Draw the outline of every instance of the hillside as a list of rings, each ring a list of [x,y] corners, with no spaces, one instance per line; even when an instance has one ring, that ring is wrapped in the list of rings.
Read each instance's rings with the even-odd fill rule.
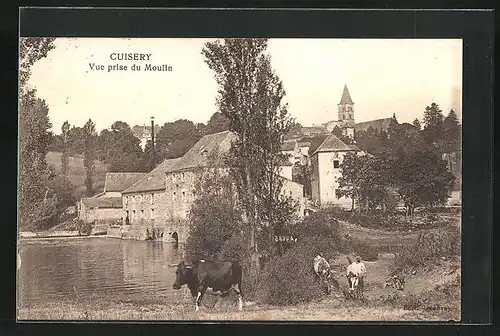
[[[75,197],[78,199],[85,193],[85,169],[83,163],[83,157],[69,157],[69,171],[68,176],[70,181],[75,187],[73,192]],[[104,187],[105,176],[107,169],[106,164],[96,160],[95,165],[94,188],[97,193],[102,192]],[[56,173],[61,174],[61,157],[62,153],[58,152],[49,152],[47,155],[47,164],[55,166]]]

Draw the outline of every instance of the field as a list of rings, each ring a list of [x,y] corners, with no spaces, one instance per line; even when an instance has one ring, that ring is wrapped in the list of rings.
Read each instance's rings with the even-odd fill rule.
[[[188,298],[179,302],[165,302],[153,297],[138,299],[124,297],[118,298],[113,303],[94,296],[75,298],[68,298],[63,302],[35,307],[31,309],[23,309],[18,312],[19,319],[52,320],[219,320],[277,320],[376,321],[437,321],[460,320],[460,258],[442,258],[417,269],[406,275],[406,285],[403,291],[384,287],[384,282],[390,277],[394,256],[392,252],[379,253],[378,259],[373,261],[365,261],[367,272],[365,283],[365,294],[366,302],[347,300],[342,293],[342,289],[346,287],[344,273],[347,262],[346,255],[340,254],[330,260],[341,288],[322,298],[308,303],[284,307],[272,306],[255,302],[247,302],[242,312],[237,311],[234,297],[225,300],[217,307],[212,307],[216,299],[207,295],[199,312],[194,312],[194,303]],[[417,237],[417,233],[404,234],[365,228],[341,221],[342,231],[352,236],[380,246],[407,244]]]
[[[69,157],[69,172],[68,176],[71,183],[75,186],[74,191],[74,195],[78,200],[85,192],[85,169],[83,163],[83,157]],[[105,164],[96,160],[95,163],[94,190],[98,193],[103,191],[106,172],[107,168]],[[61,173],[61,153],[57,152],[49,152],[47,155],[47,161],[48,165],[54,165],[57,174]]]

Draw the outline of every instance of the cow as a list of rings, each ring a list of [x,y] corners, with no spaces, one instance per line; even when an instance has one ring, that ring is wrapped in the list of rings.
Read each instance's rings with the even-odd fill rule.
[[[233,289],[238,296],[238,309],[241,311],[243,307],[243,295],[241,287],[242,277],[242,268],[238,262],[224,262],[199,260],[189,265],[181,261],[179,264],[170,266],[177,266],[175,283],[173,285],[173,289],[177,290],[186,284],[195,300],[195,310],[198,311],[202,300],[206,292],[222,296],[226,296]]]
[[[329,264],[326,260],[326,259],[322,257],[321,253],[317,253],[319,254],[314,258],[313,263],[313,267],[314,273],[318,276],[322,283],[326,285],[326,290],[328,295],[331,291],[331,286],[330,282],[331,274],[332,271]]]

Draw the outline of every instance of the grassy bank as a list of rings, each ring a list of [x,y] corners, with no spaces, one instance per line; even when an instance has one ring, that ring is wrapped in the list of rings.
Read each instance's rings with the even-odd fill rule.
[[[194,304],[183,303],[178,305],[164,304],[136,304],[132,303],[100,304],[85,305],[73,303],[58,304],[19,310],[18,318],[22,320],[86,320],[90,321],[105,320],[142,320],[157,321],[180,320],[220,320],[224,321],[237,320],[277,320],[308,321],[320,320],[325,321],[425,321],[438,320],[445,321],[457,318],[456,314],[445,311],[406,310],[402,308],[395,308],[389,304],[380,306],[380,305],[367,304],[363,306],[354,302],[347,303],[336,297],[329,297],[320,301],[285,307],[277,307],[258,305],[246,306],[241,312],[229,304],[223,304],[216,308],[203,306],[198,313],[194,311]]]

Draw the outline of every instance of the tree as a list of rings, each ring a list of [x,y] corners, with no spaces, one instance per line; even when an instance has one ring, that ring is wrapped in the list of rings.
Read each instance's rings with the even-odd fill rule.
[[[140,146],[140,140],[134,136],[132,130],[128,124],[122,121],[116,121],[111,125],[110,130],[106,129],[102,131],[99,137],[99,145],[103,158],[109,166],[109,171],[114,172],[134,172],[149,171],[151,166],[144,166],[143,152]]]
[[[33,211],[43,202],[50,173],[47,166],[46,157],[51,140],[51,134],[48,130],[52,127],[48,115],[48,108],[44,100],[36,98],[33,90],[23,95],[20,106],[19,148],[20,152],[19,159],[19,201],[20,227],[29,226],[31,222],[40,220],[28,214]],[[42,221],[39,225],[43,225]]]
[[[406,215],[412,216],[415,208],[422,205],[427,205],[431,207],[445,202],[453,186],[454,177],[448,170],[444,161],[429,149],[423,152],[414,152],[398,157],[396,164],[398,168],[395,180],[398,192],[404,202],[406,209]]]
[[[173,122],[166,122],[155,137],[155,146],[158,152],[158,162],[160,162],[164,159],[170,159],[183,156],[202,136],[199,129],[193,122],[185,119],[180,119]]]
[[[69,132],[69,151],[70,155],[83,154],[83,151],[85,147],[85,133],[84,128],[80,127],[77,127],[73,126]]]
[[[419,118],[415,118],[415,119],[412,124],[416,127],[416,129],[420,131],[421,129],[421,124],[419,120],[417,119]]]
[[[185,248],[187,260],[208,258],[215,259],[221,254],[226,242],[234,236],[237,235],[242,238],[243,229],[241,208],[235,193],[235,187],[227,171],[217,168],[208,168],[203,170],[197,178],[195,184],[195,189],[196,197],[191,207],[189,215],[190,224],[189,229],[189,233]],[[220,167],[223,159],[215,153],[210,153],[209,163],[209,167]]]
[[[445,143],[444,148],[444,152],[459,152],[461,148],[461,131],[459,121],[455,112],[452,108],[449,113],[445,118],[443,123],[444,143]]]
[[[26,86],[28,81],[31,74],[31,68],[34,63],[39,60],[46,57],[49,51],[53,50],[55,47],[54,42],[56,38],[46,37],[21,37],[19,43],[19,78],[21,91],[26,92],[27,88]]]
[[[431,105],[426,107],[424,113],[424,121],[423,119],[424,127],[423,131],[426,139],[428,143],[435,146],[439,146],[443,137],[443,115],[438,105],[433,102]]]
[[[225,118],[223,114],[219,112],[215,112],[212,116],[208,122],[206,127],[205,134],[211,134],[229,130],[229,121]]]
[[[95,162],[96,138],[97,136],[95,128],[95,125],[90,118],[84,126],[85,139],[84,154],[84,165],[86,173],[85,182],[86,188],[86,192],[87,196],[92,196],[94,191],[93,190],[93,182],[95,167]]]
[[[243,220],[248,228],[248,245],[251,264],[251,275],[256,276],[259,271],[258,233],[266,221],[274,221],[275,215],[271,212],[281,203],[280,192],[282,179],[278,178],[281,155],[280,151],[284,136],[289,132],[292,122],[287,113],[287,106],[281,102],[285,94],[282,83],[272,69],[269,56],[265,54],[268,39],[226,39],[207,43],[202,52],[209,67],[214,73],[216,81],[219,86],[219,95],[217,102],[220,112],[229,122],[229,129],[237,135],[237,139],[232,143],[229,162],[231,173],[237,187],[237,193],[243,206]],[[276,223],[268,222],[271,227]]]
[[[310,166],[306,165],[301,165],[297,167],[293,167],[298,169],[298,174],[292,178],[294,181],[303,185],[304,189],[304,193],[307,197],[311,197],[312,195],[311,183],[312,177],[312,172]]]
[[[302,136],[301,135],[303,126],[299,123],[295,121],[293,121],[291,127],[290,126],[290,131],[286,134],[284,138],[285,140],[294,138]]]
[[[62,154],[61,158],[62,168],[62,174],[64,178],[67,178],[68,174],[69,166],[69,137],[70,125],[68,121],[65,121],[62,126],[61,128],[62,134],[61,133],[62,141]]]

